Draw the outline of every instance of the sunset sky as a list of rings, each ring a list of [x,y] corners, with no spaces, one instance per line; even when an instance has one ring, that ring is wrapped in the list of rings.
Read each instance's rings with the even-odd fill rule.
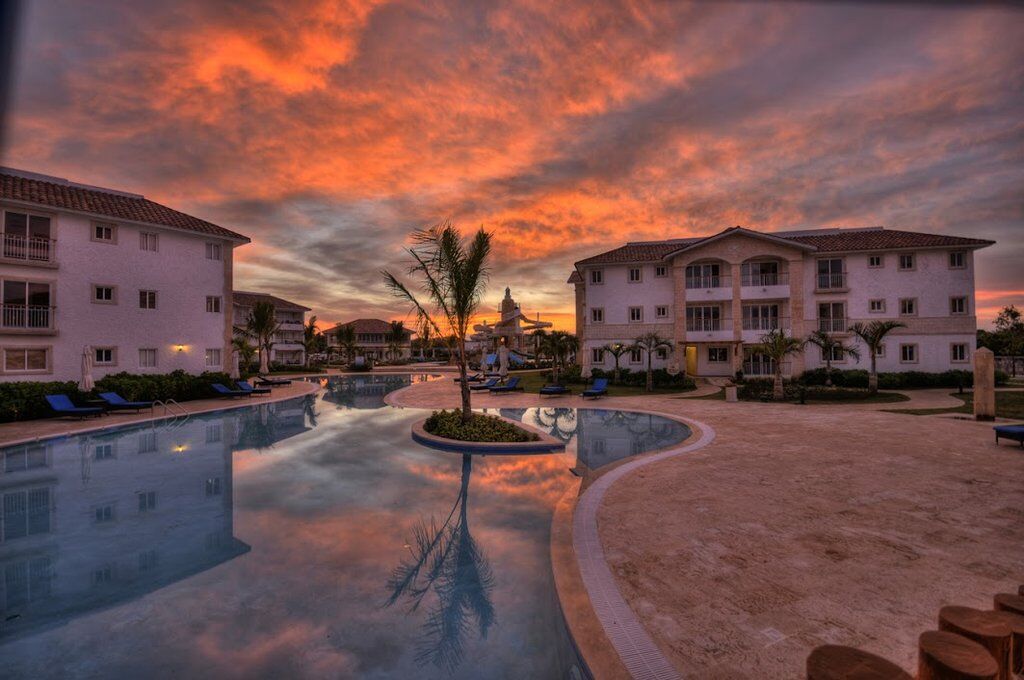
[[[496,307],[507,284],[529,313],[539,311],[563,328],[572,325],[572,290],[565,282],[575,260],[632,240],[708,234],[736,224],[762,230],[875,225],[998,240],[977,256],[979,325],[987,325],[998,306],[1024,300],[1024,10],[998,5],[968,9],[840,3],[522,1],[518,2],[323,2],[302,0],[50,1],[24,2],[1,164],[135,192],[253,237],[253,244],[237,250],[236,287],[273,293],[306,304],[327,323],[367,316],[403,318],[407,307],[387,295],[377,270],[402,268],[402,247],[410,230],[450,217],[466,232],[482,225],[495,234],[496,254],[488,307]]]

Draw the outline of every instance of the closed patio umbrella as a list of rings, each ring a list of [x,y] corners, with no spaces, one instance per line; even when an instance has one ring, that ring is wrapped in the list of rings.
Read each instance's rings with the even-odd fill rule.
[[[506,345],[502,344],[499,349],[499,375],[503,378],[507,377],[509,366],[509,351]]]
[[[92,375],[93,361],[93,351],[92,347],[87,345],[83,349],[81,365],[81,379],[78,387],[84,392],[91,391],[95,386],[95,382]]]
[[[234,380],[240,379],[239,354],[238,352],[232,352],[232,361],[230,373],[230,377]]]

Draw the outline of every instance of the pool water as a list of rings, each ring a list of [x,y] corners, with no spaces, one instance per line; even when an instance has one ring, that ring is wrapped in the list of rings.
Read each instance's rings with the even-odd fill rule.
[[[580,677],[560,616],[549,561],[549,532],[553,506],[581,470],[682,441],[690,432],[683,424],[655,416],[594,409],[501,409],[501,414],[540,427],[567,442],[566,453],[524,456],[472,456],[430,450],[411,441],[410,427],[425,411],[384,406],[383,395],[426,376],[361,376],[325,379],[317,395],[0,450],[0,659],[0,677],[173,677],[546,678]]]

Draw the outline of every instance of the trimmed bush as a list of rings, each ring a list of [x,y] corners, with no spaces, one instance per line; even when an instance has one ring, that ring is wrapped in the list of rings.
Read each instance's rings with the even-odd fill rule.
[[[424,423],[424,430],[432,435],[460,441],[481,442],[526,442],[539,440],[539,436],[494,416],[474,413],[468,423],[463,423],[460,410],[442,410],[434,412]]]
[[[937,373],[916,371],[898,372],[883,372],[878,374],[879,388],[889,390],[931,388],[946,388],[971,387],[973,383],[973,372],[968,370],[951,370]],[[831,376],[833,385],[839,387],[868,388],[869,372],[863,369],[844,370],[832,369]],[[819,368],[803,372],[799,379],[807,385],[824,385],[827,377],[827,369]],[[1010,377],[1004,371],[995,371],[995,385],[1005,385]]]
[[[182,370],[177,370],[167,374],[132,374],[125,372],[107,375],[96,381],[96,392],[114,391],[128,401],[145,401],[173,399],[180,402],[189,400],[209,398],[215,396],[211,387],[212,383],[221,383],[229,387],[233,384],[230,375],[222,372],[205,372],[199,375],[189,374]]]
[[[53,381],[51,382],[20,382],[0,383],[0,422],[9,422],[42,418],[51,415],[52,411],[44,399],[44,395],[66,394],[78,405],[82,405],[83,396],[79,391],[76,382],[67,382]]]
[[[652,370],[653,385],[657,389],[693,389],[696,385],[692,378],[681,373],[674,376],[670,375],[664,368]],[[632,370],[628,368],[620,368],[620,384],[635,387],[646,387],[646,370]],[[592,369],[592,378],[607,378],[611,383],[614,379],[614,369]]]
[[[841,386],[826,387],[822,385],[804,385],[804,398],[808,401],[853,401],[875,397],[864,388]],[[773,392],[773,380],[761,378],[748,380],[738,386],[738,398],[748,401],[772,400]],[[786,381],[784,385],[784,401],[795,401],[800,399],[801,384]]]

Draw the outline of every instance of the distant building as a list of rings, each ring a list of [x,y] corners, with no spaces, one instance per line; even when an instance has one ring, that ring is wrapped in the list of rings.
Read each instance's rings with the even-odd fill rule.
[[[303,365],[306,361],[304,339],[305,313],[311,311],[308,307],[268,294],[242,291],[234,291],[233,315],[236,334],[243,333],[252,309],[258,301],[269,302],[274,305],[276,319],[281,330],[274,335],[269,360],[285,365]]]
[[[510,288],[506,287],[504,297],[499,306],[499,319],[492,325],[486,319],[473,326],[474,333],[470,335],[466,346],[469,351],[495,352],[502,342],[513,351],[525,356],[532,356],[534,352],[532,333],[538,330],[550,329],[553,323],[540,321],[539,314],[533,320],[523,313],[519,304],[512,298]]]
[[[409,328],[404,328],[404,339],[398,344],[397,351],[392,350],[389,344],[388,338],[391,331],[391,322],[378,319],[357,319],[352,321],[338,324],[326,332],[329,345],[335,353],[341,351],[337,335],[340,328],[347,326],[354,327],[356,337],[357,355],[373,361],[387,361],[406,360],[411,358],[411,337],[413,333]]]
[[[81,374],[82,354],[90,346],[96,378],[113,372],[164,373],[180,368],[193,374],[230,367],[233,249],[250,241],[245,236],[130,193],[96,187],[24,171],[0,167],[0,382],[27,380],[77,380]]]

